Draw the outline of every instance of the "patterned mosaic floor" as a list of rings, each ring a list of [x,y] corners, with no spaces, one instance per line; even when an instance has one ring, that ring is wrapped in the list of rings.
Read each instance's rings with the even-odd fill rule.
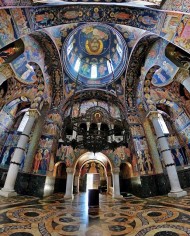
[[[112,199],[110,196],[100,195],[100,204],[98,208],[88,208],[88,200],[86,194],[81,194],[75,195],[74,201],[65,201],[62,194],[58,194],[42,199],[31,197],[20,196],[7,199],[0,196],[0,235],[3,236],[44,236],[73,235],[77,236],[81,235],[88,236],[105,236],[118,235],[122,236],[126,235],[131,236],[190,236],[190,191],[188,191],[188,196],[178,199],[172,199],[164,196],[144,199],[133,197],[125,198],[120,201]]]

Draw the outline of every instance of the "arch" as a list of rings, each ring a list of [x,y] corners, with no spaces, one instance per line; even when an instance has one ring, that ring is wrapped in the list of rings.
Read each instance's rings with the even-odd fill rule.
[[[83,164],[87,159],[89,155],[90,157],[89,161],[90,159],[91,161],[94,160],[94,161],[96,160],[98,161],[99,159],[99,162],[102,157],[103,161],[103,163],[107,161],[111,167],[111,171],[114,167],[114,164],[111,159],[109,159],[106,155],[102,153],[98,153],[94,155],[94,153],[90,152],[86,152],[84,153],[77,158],[76,159],[73,164],[73,168],[76,169],[76,167],[80,160]],[[101,158],[99,158],[95,156],[97,155],[101,155],[101,157]]]
[[[127,179],[133,177],[133,169],[131,163],[127,162],[122,162],[120,165],[120,177],[124,179]]]
[[[134,8],[123,6],[100,5],[102,7],[98,9],[93,5],[82,4],[84,5],[79,5],[65,6],[64,9],[55,7],[50,9],[44,8],[44,7],[32,9],[30,11],[30,18],[32,19],[33,25],[34,30],[39,30],[44,28],[58,25],[67,23],[90,22],[101,22],[120,24],[131,26],[146,30],[153,33],[158,34],[162,37],[168,40],[169,39],[168,34],[159,29],[162,24],[163,24],[163,20],[166,16],[166,12],[162,12],[155,9]],[[174,44],[179,44],[178,40],[173,39]],[[183,20],[179,16],[178,23],[179,23]],[[182,45],[186,50],[185,45]],[[182,15],[185,13],[181,13],[181,17]]]
[[[144,107],[145,107],[146,110],[156,110],[156,108],[153,101],[151,100],[150,89],[152,78],[152,77],[156,70],[157,70],[161,67],[157,65],[155,65],[149,69],[145,77],[144,84],[143,92],[144,98],[145,99],[144,103],[146,103]]]
[[[61,177],[61,173],[59,175],[58,173],[59,169],[58,171],[59,165],[63,165],[64,166],[65,164],[65,174],[66,172],[66,165],[64,161],[61,161],[57,162],[54,166],[53,173],[53,177]],[[61,170],[59,171],[61,172]]]

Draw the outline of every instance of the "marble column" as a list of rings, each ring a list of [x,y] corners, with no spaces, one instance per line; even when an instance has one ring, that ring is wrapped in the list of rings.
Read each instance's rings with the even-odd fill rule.
[[[157,146],[155,141],[155,137],[153,133],[152,129],[150,125],[150,120],[149,122],[148,118],[145,118],[144,123],[143,121],[143,126],[145,134],[148,144],[150,152],[154,167],[154,170],[155,174],[163,173],[163,170],[162,165],[160,159],[159,152],[158,154]]]
[[[73,139],[71,140],[76,139],[77,135],[77,133],[73,128],[72,138]],[[77,125],[78,124],[74,124],[75,128]]]
[[[124,197],[120,194],[120,189],[119,174],[120,170],[119,168],[115,168],[112,170],[113,182],[113,198],[120,198]]]
[[[29,118],[23,131],[21,135],[20,136],[17,146],[15,149],[13,156],[11,160],[5,183],[3,188],[0,191],[0,195],[5,197],[9,197],[16,196],[17,194],[14,189],[15,184],[21,161],[22,161],[23,154],[25,150],[26,145],[28,141],[31,130],[36,119],[39,115],[39,113],[37,109],[30,109],[29,112]]]
[[[112,186],[112,179],[111,175],[113,175],[111,173],[107,173],[107,193],[110,193],[110,189]]]
[[[86,122],[87,127],[87,131],[89,131],[90,127],[90,122]]]
[[[34,157],[38,147],[40,138],[43,130],[42,128],[45,120],[44,119],[45,115],[46,116],[48,108],[49,107],[45,106],[42,108],[41,115],[38,119],[36,124],[34,130],[30,144],[29,148],[28,149],[27,155],[25,159],[23,170],[23,172],[27,172],[28,173],[32,172]]]
[[[156,134],[158,142],[160,146],[160,150],[163,157],[164,162],[167,172],[169,179],[171,190],[168,194],[169,197],[179,197],[186,196],[187,194],[187,192],[183,190],[182,191],[178,177],[175,165],[170,148],[169,147],[167,139],[164,134],[161,126],[159,122],[159,118],[161,115],[157,112],[149,112],[148,116],[152,121]]]
[[[76,188],[76,193],[79,193],[79,178],[80,176],[78,171],[75,172],[74,181],[74,185]]]
[[[112,141],[115,141],[115,137],[113,132],[112,137]],[[111,124],[111,129],[114,130],[114,124]]]
[[[101,128],[101,123],[97,123],[98,129],[99,132]]]
[[[69,167],[68,166],[66,170],[67,174],[66,189],[65,196],[64,194],[64,199],[71,199],[72,201],[73,197],[73,185],[74,173],[74,169]]]

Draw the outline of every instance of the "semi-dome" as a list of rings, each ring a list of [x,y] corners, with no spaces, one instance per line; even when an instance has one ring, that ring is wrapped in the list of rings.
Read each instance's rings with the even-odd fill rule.
[[[70,33],[67,38],[63,48],[62,49],[62,55],[66,73],[74,80],[84,84],[85,86],[89,87],[98,86],[102,86],[111,82],[119,77],[123,72],[125,68],[127,60],[128,51],[126,43],[124,39],[120,33],[111,26],[98,23],[91,23],[87,24],[84,24],[78,27]]]

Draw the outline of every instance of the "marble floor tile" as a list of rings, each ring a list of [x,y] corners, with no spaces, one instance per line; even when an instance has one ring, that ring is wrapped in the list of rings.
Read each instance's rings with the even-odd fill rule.
[[[90,236],[122,236],[126,235],[131,236],[190,236],[190,192],[187,188],[188,195],[184,197],[176,199],[165,196],[161,196],[143,199],[138,198],[134,196],[120,200],[113,199],[110,195],[103,194],[99,194],[99,206],[93,207],[88,207],[88,194],[84,193],[76,194],[73,200],[65,200],[63,194],[56,194],[42,199],[34,197],[24,196],[19,196],[12,198],[8,198],[0,197],[0,236],[57,236],[61,235]]]

